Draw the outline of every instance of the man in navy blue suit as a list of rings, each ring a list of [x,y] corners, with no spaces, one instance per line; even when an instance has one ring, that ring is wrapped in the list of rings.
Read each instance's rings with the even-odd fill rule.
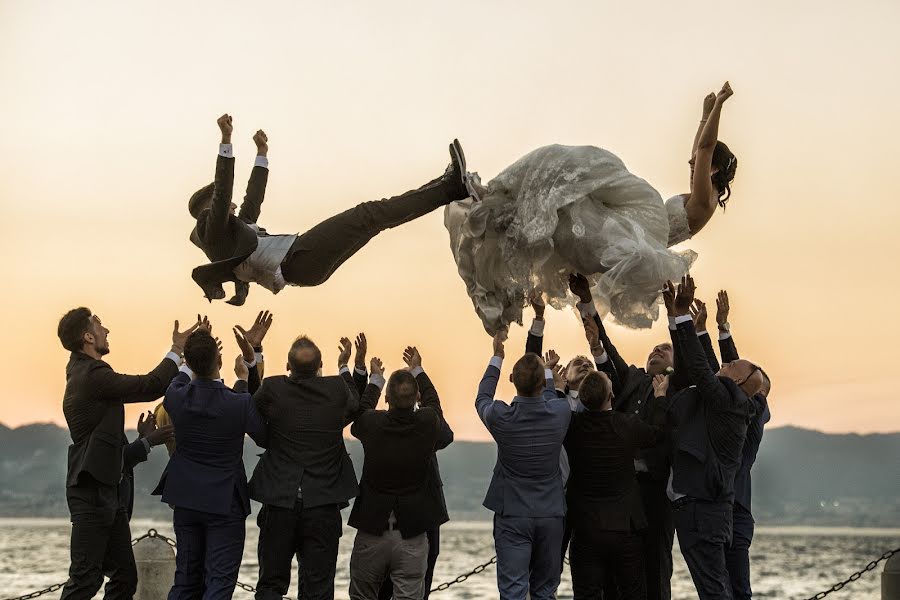
[[[231,599],[242,558],[245,535],[245,520],[251,511],[246,476],[242,459],[244,435],[249,434],[261,447],[266,445],[266,426],[248,392],[249,370],[241,355],[236,359],[235,372],[238,379],[233,390],[220,381],[221,357],[217,341],[205,327],[191,335],[185,344],[184,353],[186,365],[170,384],[164,399],[164,406],[175,428],[177,447],[156,490],[162,494],[162,501],[174,506],[174,526],[178,547],[175,580],[168,600],[187,598]]]
[[[494,336],[494,354],[479,387],[475,405],[479,416],[498,445],[497,464],[483,505],[494,512],[494,535],[497,558],[497,577],[501,600],[524,600],[528,594],[535,600],[554,599],[561,575],[561,552],[566,507],[560,465],[560,455],[571,417],[571,409],[566,398],[558,398],[555,391],[552,370],[560,358],[550,351],[546,364],[537,354],[527,353],[517,361],[510,378],[518,393],[510,405],[494,398],[504,355],[505,331]]]

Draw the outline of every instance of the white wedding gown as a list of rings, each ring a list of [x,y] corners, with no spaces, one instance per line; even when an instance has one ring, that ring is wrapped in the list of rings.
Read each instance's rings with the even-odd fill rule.
[[[685,274],[697,255],[690,251],[678,253],[668,248],[691,237],[682,197],[677,196],[664,203],[658,192],[644,180],[630,173],[618,157],[598,147],[553,145],[537,149],[515,162],[487,184],[480,203],[469,200],[449,204],[445,210],[445,223],[450,235],[451,249],[477,313],[490,335],[514,322],[521,323],[523,309],[532,290],[541,292],[549,304],[559,309],[575,302],[568,290],[568,274],[581,272],[591,280],[593,295],[602,316],[611,313],[616,322],[632,328],[647,328],[658,318],[660,285],[667,279],[675,280]]]

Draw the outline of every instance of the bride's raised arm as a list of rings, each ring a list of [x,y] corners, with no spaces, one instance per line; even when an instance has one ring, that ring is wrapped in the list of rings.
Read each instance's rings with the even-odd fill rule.
[[[723,103],[734,93],[727,81],[713,100],[711,109],[701,122],[701,126],[695,139],[695,148],[691,161],[692,173],[690,194],[685,202],[685,208],[691,233],[696,234],[712,218],[719,201],[719,192],[712,184],[712,161],[718,138],[719,121]],[[705,113],[709,96],[704,101],[704,111]]]
[[[716,93],[711,92],[704,98],[703,103],[702,117],[699,123],[693,142],[691,154],[692,158],[696,154],[700,138],[707,122],[716,100]]]

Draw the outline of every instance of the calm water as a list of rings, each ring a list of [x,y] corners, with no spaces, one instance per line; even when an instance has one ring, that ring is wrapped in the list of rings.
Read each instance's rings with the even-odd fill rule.
[[[787,599],[806,598],[845,578],[885,551],[900,546],[900,529],[768,528],[759,528],[751,550],[755,597]],[[0,519],[0,597],[4,598],[27,593],[65,580],[68,563],[69,524],[66,520]],[[452,579],[491,557],[493,553],[490,523],[461,522],[445,525],[442,529],[441,555],[436,568],[435,584]],[[497,597],[495,581],[496,571],[493,567],[434,597],[439,600],[487,598]],[[876,600],[880,598],[880,564],[878,569],[830,597],[835,599]],[[336,585],[336,598],[347,598],[349,558],[354,532],[346,528],[341,542]],[[248,522],[244,559],[240,576],[240,581],[255,584],[257,568],[255,552],[257,528],[251,518]],[[673,596],[678,599],[696,598],[685,566],[676,548]],[[136,519],[131,526],[135,537],[152,527],[173,538],[171,523]],[[559,598],[571,598],[571,584],[567,570],[559,591]],[[251,595],[238,589],[235,594],[235,600],[248,600]],[[59,592],[48,597],[59,598]]]

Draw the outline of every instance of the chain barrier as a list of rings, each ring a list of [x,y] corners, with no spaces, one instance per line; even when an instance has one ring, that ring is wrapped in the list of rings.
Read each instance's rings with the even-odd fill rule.
[[[854,573],[843,581],[836,584],[830,588],[806,599],[807,600],[821,600],[830,594],[841,590],[849,583],[854,582],[861,578],[864,574],[875,569],[880,562],[888,559],[897,553],[900,553],[900,547],[886,552],[876,559],[871,561],[861,570]]]
[[[832,593],[842,590],[847,584],[857,581],[866,573],[875,569],[879,563],[890,558],[895,554],[900,553],[900,547],[886,552],[876,559],[871,561],[862,569],[854,573],[847,578],[828,589],[804,600],[821,600]],[[497,563],[497,557],[493,556],[488,562],[478,565],[468,572],[460,575],[454,579],[441,584],[429,591],[435,593],[443,591],[454,585],[464,582],[474,575],[482,573],[489,567]],[[56,592],[63,588],[66,582],[62,582],[34,592],[20,596],[7,598],[2,600],[32,600],[46,594]],[[154,529],[149,529],[147,533],[136,538],[131,541],[132,547],[145,538],[158,538],[173,548],[177,547],[176,541],[160,533]],[[236,587],[250,593],[255,593],[257,588],[236,580]],[[569,565],[569,560],[566,555],[564,562]],[[284,595],[283,600],[293,600]]]

